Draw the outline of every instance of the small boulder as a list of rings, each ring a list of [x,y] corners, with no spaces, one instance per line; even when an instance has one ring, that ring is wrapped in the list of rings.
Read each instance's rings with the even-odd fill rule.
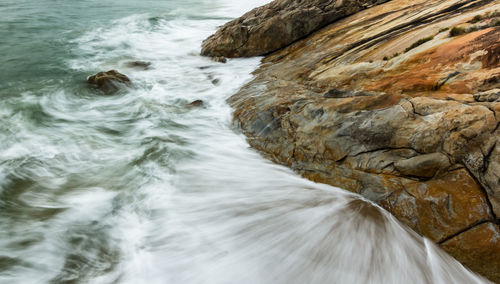
[[[204,105],[204,101],[202,100],[196,100],[188,104],[186,104],[186,107],[190,108],[197,107],[203,107]]]
[[[115,92],[119,89],[119,84],[130,84],[131,82],[129,78],[125,75],[118,72],[114,70],[112,70],[105,72],[100,72],[95,75],[88,77],[87,81],[91,84],[96,86],[96,88],[100,90],[106,94],[111,94]]]

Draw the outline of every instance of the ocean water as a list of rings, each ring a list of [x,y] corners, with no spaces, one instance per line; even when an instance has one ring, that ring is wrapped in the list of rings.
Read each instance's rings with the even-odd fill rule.
[[[402,226],[389,214],[375,205],[341,189],[307,181],[286,168],[269,162],[248,146],[244,137],[231,125],[231,110],[224,101],[252,78],[250,73],[258,67],[260,58],[230,60],[225,65],[199,56],[201,41],[215,31],[218,26],[267,1],[191,0],[134,1],[88,0],[1,0],[0,10],[0,283],[354,283],[483,283],[487,281],[470,272],[430,242]],[[111,96],[105,96],[87,85],[87,76],[113,68],[129,76],[134,84]],[[127,67],[130,61],[150,61],[150,68]],[[186,104],[199,98],[206,103],[202,108],[187,108]]]

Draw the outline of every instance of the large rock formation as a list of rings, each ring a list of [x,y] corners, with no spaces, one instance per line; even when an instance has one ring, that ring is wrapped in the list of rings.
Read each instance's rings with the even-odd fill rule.
[[[248,138],[249,143],[275,161],[289,166],[310,179],[334,185],[360,194],[381,205],[418,233],[431,239],[470,268],[500,283],[500,137],[500,3],[492,0],[394,0],[360,12],[330,25],[312,35],[266,57],[261,67],[255,73],[255,78],[228,100],[235,109],[234,118]],[[241,19],[232,22],[231,26],[245,28]],[[236,47],[232,56],[240,54]],[[223,33],[230,33],[225,26]]]
[[[202,55],[214,57],[246,57],[262,55],[275,51],[286,46],[339,19],[388,0],[314,0],[308,1],[286,0],[277,0],[251,11],[241,17],[225,25],[215,34],[203,42]]]

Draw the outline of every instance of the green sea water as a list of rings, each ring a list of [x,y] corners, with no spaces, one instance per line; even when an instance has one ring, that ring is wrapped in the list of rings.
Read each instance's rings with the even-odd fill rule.
[[[196,16],[197,11],[205,11],[209,12],[215,8],[211,3],[200,1],[187,0],[181,1],[156,1],[152,0],[138,1],[125,0],[121,1],[110,1],[86,0],[82,1],[46,0],[39,1],[25,0],[5,0],[0,2],[0,48],[1,52],[0,61],[0,88],[2,96],[9,95],[15,95],[16,90],[35,90],[52,82],[56,84],[62,81],[77,82],[81,75],[70,70],[67,65],[68,60],[84,57],[74,41],[89,31],[112,25],[113,21],[127,16],[145,14],[149,15],[152,29],[156,20],[166,20],[170,18]]]

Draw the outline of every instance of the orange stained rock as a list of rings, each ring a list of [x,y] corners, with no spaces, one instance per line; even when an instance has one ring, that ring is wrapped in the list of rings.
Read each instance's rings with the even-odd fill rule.
[[[417,212],[419,221],[419,228],[424,235],[438,242],[478,222],[491,219],[490,211],[487,205],[486,197],[479,185],[465,170],[457,170],[449,173],[442,177],[433,179],[423,183],[419,182],[410,182],[405,185],[405,189],[410,195],[415,197]]]
[[[484,275],[488,276],[489,279],[497,283],[500,283],[500,259],[497,252],[500,251],[500,229],[499,225],[489,222],[488,222],[472,228],[443,243],[441,247],[471,269]]]
[[[408,60],[402,62],[376,78],[367,81],[365,89],[377,91],[404,93],[414,96],[421,96],[423,92],[430,96],[439,98],[443,97],[443,93],[465,94],[477,91],[481,86],[482,81],[498,72],[499,64],[498,53],[500,49],[500,27],[478,31],[457,37],[452,40],[420,53],[415,54]],[[444,80],[452,73],[456,73],[443,86],[439,86],[439,81]]]

